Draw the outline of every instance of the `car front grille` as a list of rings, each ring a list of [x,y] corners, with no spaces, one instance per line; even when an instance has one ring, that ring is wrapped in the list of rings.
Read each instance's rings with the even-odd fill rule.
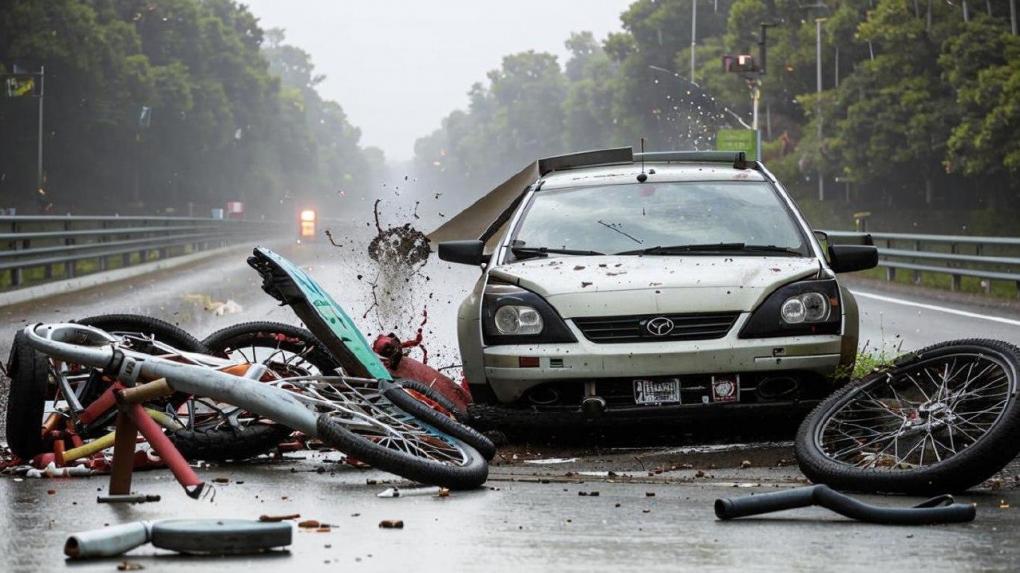
[[[722,312],[716,313],[682,314],[573,318],[574,322],[588,340],[598,343],[649,342],[677,340],[702,340],[722,338],[729,332],[740,312]]]

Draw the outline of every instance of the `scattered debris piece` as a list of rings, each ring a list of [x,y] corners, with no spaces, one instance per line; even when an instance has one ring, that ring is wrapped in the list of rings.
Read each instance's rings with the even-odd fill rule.
[[[117,570],[122,571],[132,571],[143,570],[144,566],[140,563],[128,561],[123,561],[117,565]]]
[[[292,541],[292,526],[282,523],[263,523],[247,520],[219,519],[179,519],[153,522],[138,521],[72,534],[65,542],[64,553],[72,559],[80,559],[117,556],[148,543],[157,548],[186,553],[217,554],[232,554],[256,552],[290,545]]]
[[[529,464],[544,465],[557,464],[572,463],[578,461],[578,458],[546,458],[548,459],[525,460],[524,463]]]
[[[306,520],[300,522],[297,524],[299,528],[303,528],[310,529],[319,528],[323,525],[319,521],[315,520]]]
[[[291,520],[300,518],[302,516],[299,514],[288,514],[284,515],[262,515],[258,518],[260,522],[280,522],[286,520]]]
[[[132,504],[153,502],[157,502],[161,501],[161,495],[141,494],[126,494],[124,495],[105,495],[97,496],[97,503],[127,503]]]
[[[401,520],[382,520],[379,524],[379,528],[390,529],[403,529],[405,523]]]

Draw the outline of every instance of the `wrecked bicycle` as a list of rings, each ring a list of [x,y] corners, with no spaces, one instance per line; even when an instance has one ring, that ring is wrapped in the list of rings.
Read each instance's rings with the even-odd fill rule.
[[[75,324],[30,325],[24,332],[29,344],[44,354],[74,363],[102,369],[117,380],[110,389],[114,394],[147,382],[164,379],[170,391],[206,397],[236,407],[302,432],[375,467],[418,481],[458,489],[473,488],[484,482],[487,474],[487,463],[474,448],[423,423],[393,405],[382,393],[396,385],[392,381],[339,376],[316,376],[257,381],[265,367],[184,352],[156,357],[127,348],[120,339],[96,328]],[[172,453],[139,425],[139,429],[180,479],[186,474]],[[203,484],[191,478],[182,481],[190,495],[197,496]]]
[[[411,390],[393,379],[344,312],[307,274],[267,249],[257,249],[249,262],[264,276],[264,289],[291,306],[327,345],[317,348],[319,375],[292,376],[308,372],[292,369],[291,357],[296,364],[307,363],[310,354],[290,352],[283,369],[271,359],[253,363],[247,358],[233,360],[180,351],[161,344],[158,355],[140,352],[129,337],[119,337],[82,325],[59,325],[42,331],[59,336],[40,336],[37,327],[27,328],[22,335],[32,347],[57,360],[101,370],[107,380],[119,380],[106,392],[104,400],[112,406],[115,394],[125,388],[121,368],[111,369],[110,356],[125,356],[135,363],[153,366],[153,373],[181,372],[209,379],[210,370],[222,386],[190,386],[166,375],[175,392],[201,396],[205,411],[201,421],[207,429],[209,419],[230,424],[229,430],[265,422],[265,417],[313,437],[324,433],[323,440],[360,460],[419,481],[459,487],[484,481],[485,465],[482,458],[480,480],[474,467],[479,448],[487,460],[495,451],[489,440],[413,396]],[[283,392],[303,396],[304,408],[340,421],[320,427],[292,412],[282,409],[266,396],[252,408],[243,391],[231,393],[222,387],[229,380],[252,388],[262,384]],[[346,422],[365,434],[360,441],[337,429]],[[340,376],[322,376],[321,371],[337,365],[321,357],[338,357]],[[302,332],[302,337],[291,337],[291,342],[301,338],[306,342],[319,340]],[[192,427],[198,418],[190,408]],[[351,376],[351,370],[370,377]],[[167,370],[174,363],[179,368]],[[264,362],[275,365],[272,370]],[[224,399],[232,396],[241,400]]]

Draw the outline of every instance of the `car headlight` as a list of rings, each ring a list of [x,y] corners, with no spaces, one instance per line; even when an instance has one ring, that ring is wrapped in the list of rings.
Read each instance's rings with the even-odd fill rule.
[[[535,308],[527,306],[508,305],[498,308],[494,317],[494,323],[498,332],[503,335],[524,335],[541,334],[543,327],[543,321],[539,312]]]
[[[795,324],[821,322],[827,320],[830,309],[830,305],[826,296],[818,292],[810,292],[791,297],[784,301],[780,309],[780,315],[783,321],[789,324]]]
[[[491,281],[485,288],[483,300],[483,333],[485,343],[489,345],[543,342],[575,342],[576,340],[562,319],[550,305],[537,294],[517,286],[495,281]]]
[[[769,296],[751,315],[739,334],[739,338],[762,338],[814,334],[838,334],[841,329],[840,296],[838,286],[834,279],[802,281],[783,286]]]

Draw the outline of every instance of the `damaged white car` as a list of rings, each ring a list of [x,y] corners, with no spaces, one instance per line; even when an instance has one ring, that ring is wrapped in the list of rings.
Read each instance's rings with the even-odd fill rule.
[[[473,291],[458,310],[458,336],[465,372],[481,421],[529,424],[589,420],[643,421],[655,415],[679,420],[771,409],[786,413],[803,412],[829,393],[850,373],[857,351],[858,319],[854,297],[836,281],[836,273],[866,269],[877,265],[877,250],[869,245],[830,245],[826,253],[781,184],[761,165],[735,152],[657,152],[638,154],[624,148],[550,158],[536,162],[433,234],[434,239],[463,233],[464,221],[493,221],[478,239],[440,242],[438,252],[442,260],[479,266],[484,270]]]

